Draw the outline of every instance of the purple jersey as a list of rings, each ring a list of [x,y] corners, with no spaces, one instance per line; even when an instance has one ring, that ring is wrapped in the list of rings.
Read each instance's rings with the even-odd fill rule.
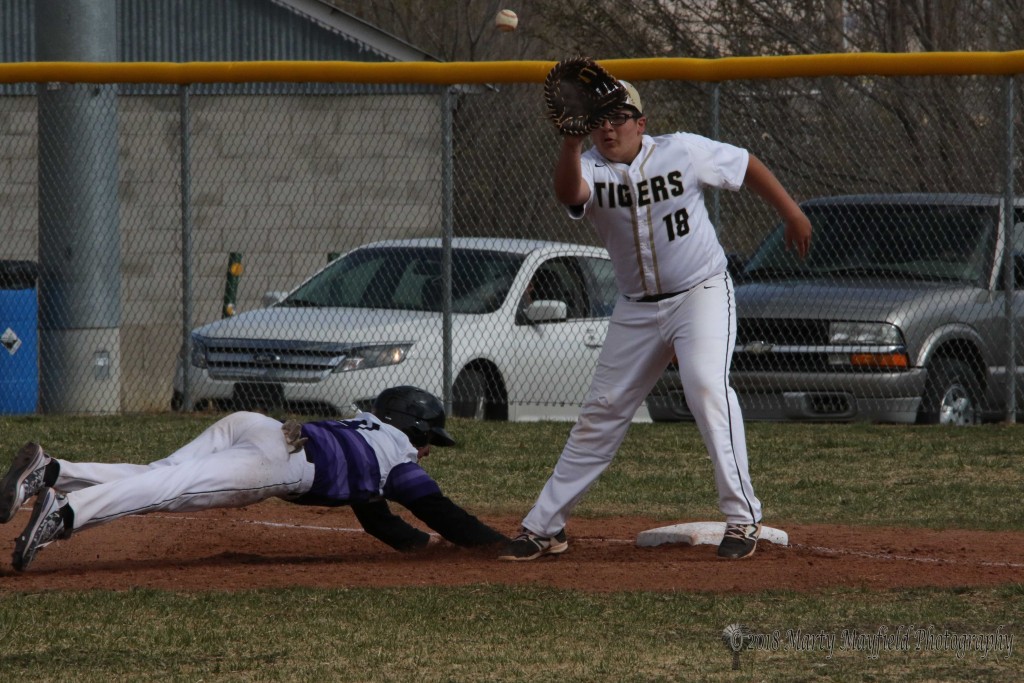
[[[362,502],[381,496],[405,505],[427,494],[440,492],[438,485],[417,463],[417,451],[402,432],[381,422],[371,415],[363,413],[351,420],[314,422],[303,425],[302,433],[308,440],[304,447],[308,460],[314,464],[315,474],[311,489],[296,502],[307,502],[320,505],[342,505],[354,502]]]

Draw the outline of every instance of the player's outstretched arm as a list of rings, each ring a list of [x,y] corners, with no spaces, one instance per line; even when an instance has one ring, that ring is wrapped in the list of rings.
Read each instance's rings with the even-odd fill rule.
[[[429,545],[430,535],[412,526],[393,513],[384,499],[363,503],[355,503],[350,506],[366,532],[398,551],[404,552],[422,549]]]
[[[785,223],[785,236],[787,249],[795,249],[802,259],[809,252],[811,236],[811,224],[807,217],[770,170],[754,155],[750,153],[744,184],[761,197],[776,210]]]
[[[590,192],[589,187],[583,179],[581,168],[581,155],[585,137],[577,136],[566,136],[561,139],[560,151],[556,164],[554,174],[554,185],[555,195],[559,202],[568,206],[582,206],[589,198]]]
[[[433,493],[404,503],[412,513],[447,540],[457,545],[468,547],[488,546],[507,543],[510,539],[477,519],[441,493]]]

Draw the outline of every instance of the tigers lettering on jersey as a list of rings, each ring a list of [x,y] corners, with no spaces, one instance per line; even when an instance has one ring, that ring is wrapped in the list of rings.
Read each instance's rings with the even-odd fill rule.
[[[638,206],[642,207],[657,202],[682,195],[684,190],[681,171],[672,171],[664,176],[657,176],[637,182]],[[633,202],[629,186],[615,183],[594,182],[595,200],[600,208],[614,208],[632,206]]]
[[[686,290],[726,269],[727,260],[704,203],[705,188],[736,190],[742,187],[749,158],[747,150],[689,133],[674,133],[657,137],[643,136],[639,153],[628,165],[607,160],[595,146],[581,154],[581,176],[591,192],[581,207],[565,207],[572,218],[590,217],[600,239],[610,254],[618,288],[625,296],[637,298],[648,295]]]

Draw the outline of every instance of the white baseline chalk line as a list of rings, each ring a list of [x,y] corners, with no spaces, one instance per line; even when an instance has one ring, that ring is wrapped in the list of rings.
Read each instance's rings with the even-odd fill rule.
[[[256,520],[243,520],[237,519],[232,521],[248,524],[278,528],[287,528],[307,530],[330,531],[349,533],[365,533],[365,529],[306,525],[293,523],[284,523]],[[200,518],[178,514],[172,514],[168,515],[156,513],[145,516],[168,520],[199,521],[209,521],[204,518]],[[635,540],[623,539],[614,539],[590,537],[580,537],[583,539],[611,544],[634,544]],[[428,532],[437,537],[436,532]]]
[[[1024,569],[1024,563],[961,560],[930,557],[918,557],[842,549],[791,543],[788,547],[796,548],[818,552],[862,557],[867,559],[967,566],[977,566],[1001,568]],[[347,533],[366,533],[362,528],[332,527],[273,522],[256,520],[231,520],[247,524],[277,528],[286,528]],[[636,540],[601,538],[587,536],[582,538],[588,541],[595,541],[610,544],[634,544]],[[166,515],[154,514],[149,516],[161,519],[176,520],[209,521],[202,518],[177,515]]]
[[[322,531],[330,531],[346,533],[366,533],[362,528],[350,528],[306,525],[290,523],[283,523],[255,520],[245,520],[233,519],[232,521],[247,524],[280,528],[287,528]],[[175,514],[171,515],[152,514],[147,516],[155,518],[176,521],[176,520],[189,521],[210,521],[204,518],[200,518]]]

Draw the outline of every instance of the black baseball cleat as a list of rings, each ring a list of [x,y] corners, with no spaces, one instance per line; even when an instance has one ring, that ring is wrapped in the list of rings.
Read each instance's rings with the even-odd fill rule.
[[[724,535],[717,552],[719,557],[729,559],[739,559],[751,556],[755,551],[757,542],[761,532],[761,524],[739,524],[727,523]]]
[[[568,549],[568,545],[564,529],[560,531],[551,537],[543,537],[523,529],[519,535],[510,541],[503,552],[499,557],[500,560],[515,561],[528,561],[536,559],[544,555],[555,555],[563,553]]]
[[[8,471],[0,483],[0,523],[7,523],[14,517],[18,509],[29,499],[36,495],[44,485],[45,468],[51,459],[45,454],[41,446],[37,443],[29,442],[24,445],[15,456]]]
[[[67,502],[65,496],[58,495],[54,489],[47,487],[40,494],[33,509],[32,515],[26,528],[16,540],[12,563],[15,570],[22,571],[28,568],[38,551],[55,540],[69,538],[72,530],[66,521],[71,519],[65,516]]]

